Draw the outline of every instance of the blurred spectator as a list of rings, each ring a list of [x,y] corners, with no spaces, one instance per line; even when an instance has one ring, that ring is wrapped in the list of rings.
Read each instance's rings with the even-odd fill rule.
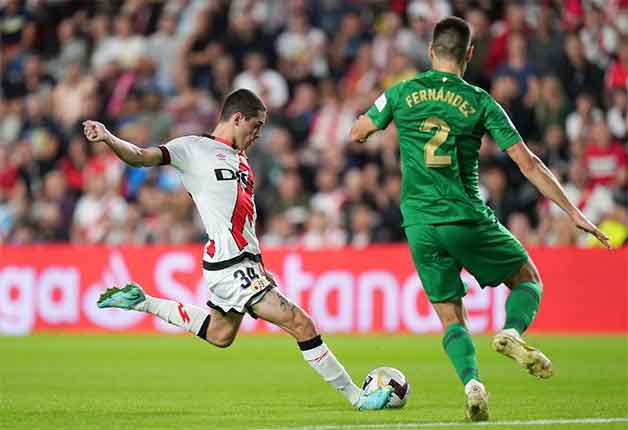
[[[297,243],[297,237],[293,225],[289,220],[285,213],[277,213],[270,218],[270,220],[267,231],[261,236],[260,241],[261,245],[265,248],[274,248],[293,245]]]
[[[382,72],[382,76],[380,81],[381,87],[386,89],[405,79],[411,79],[418,72],[413,68],[404,54],[396,52],[393,52],[390,56],[390,60]]]
[[[32,53],[25,58],[23,72],[23,82],[25,90],[29,94],[35,94],[43,98],[47,101],[55,84],[55,80],[45,72],[44,64],[39,56]]]
[[[317,115],[315,115],[311,128],[310,141],[313,146],[319,148],[330,146],[340,146],[345,144],[348,140],[348,135],[354,120],[357,114],[352,104],[350,99],[344,99],[338,93],[335,82],[330,80],[325,80],[321,82],[320,90],[320,94],[322,106]]]
[[[509,53],[508,48],[510,36],[514,33],[520,32],[524,34],[528,33],[528,26],[526,22],[526,16],[523,4],[516,2],[507,2],[504,8],[504,20],[495,24],[495,33],[490,46],[486,65],[488,74],[492,74],[498,66],[506,61]]]
[[[256,93],[264,102],[269,109],[273,111],[282,107],[288,101],[288,88],[285,80],[277,71],[267,68],[266,60],[262,53],[256,52],[251,52],[246,54],[244,61],[245,67],[244,71],[235,77],[233,84],[234,89],[246,88]]]
[[[584,150],[584,162],[592,185],[604,185],[625,186],[627,182],[627,168],[628,163],[625,146],[612,141],[606,122],[601,119],[593,123],[591,130],[590,138]]]
[[[406,28],[402,27],[401,17],[393,11],[389,11],[384,13],[380,18],[380,22],[375,24],[376,32],[372,48],[373,62],[375,66],[381,69],[385,68],[389,63],[392,58],[392,53],[402,51],[403,44],[413,37],[410,31]],[[420,13],[429,13],[429,8],[426,4],[428,11],[423,11]]]
[[[115,193],[115,189],[108,189],[103,167],[95,166],[86,171],[86,185],[85,194],[79,199],[73,216],[72,235],[72,241],[76,243],[106,243],[108,234],[115,225],[123,223],[125,219],[126,203],[124,199]]]
[[[508,54],[506,60],[502,64],[498,66],[495,75],[496,79],[502,76],[510,76],[516,81],[518,89],[518,94],[523,95],[528,106],[534,101],[539,91],[537,75],[536,71],[528,60],[526,49],[526,41],[524,37],[521,33],[512,33],[508,40]]]
[[[497,102],[501,104],[505,111],[506,111],[517,128],[522,137],[526,140],[539,138],[539,127],[536,121],[532,105],[528,105],[520,91],[516,80],[512,76],[505,75],[495,78],[492,84],[491,90],[491,94]]]
[[[539,237],[531,226],[528,216],[526,214],[519,212],[515,212],[509,216],[507,226],[514,236],[526,247],[539,245]]]
[[[179,52],[182,42],[181,38],[176,33],[177,18],[174,14],[164,13],[159,21],[159,30],[151,35],[147,41],[147,52],[151,57],[157,69],[156,74],[157,84],[161,90],[168,94],[174,92],[177,78],[177,74],[181,72],[179,64]]]
[[[311,214],[306,223],[305,230],[300,241],[300,245],[307,249],[313,249],[334,248],[343,247],[346,243],[346,236],[343,230],[332,226],[324,212],[314,211]]]
[[[222,100],[232,89],[232,83],[235,77],[236,69],[235,63],[233,59],[230,55],[222,55],[212,63],[210,78],[211,82],[209,86],[212,94],[216,100]]]
[[[603,112],[598,108],[594,106],[594,100],[592,95],[586,92],[583,92],[578,94],[575,100],[575,106],[576,110],[567,116],[565,125],[567,136],[571,141],[582,140],[587,140],[589,136],[590,130],[593,124],[603,118]]]
[[[350,214],[349,232],[347,242],[348,245],[358,248],[363,248],[373,243],[377,242],[375,235],[374,229],[376,222],[373,211],[367,205],[357,205],[351,209]]]
[[[294,226],[302,226],[305,222],[307,218],[309,209],[309,200],[307,195],[304,191],[301,177],[295,172],[291,171],[287,171],[280,177],[277,189],[277,196],[271,208],[271,213],[282,213],[290,224]]]
[[[611,95],[611,105],[607,114],[608,127],[613,137],[617,140],[625,142],[628,141],[628,90],[618,88],[614,90]]]
[[[114,61],[124,68],[131,68],[135,66],[139,57],[147,53],[147,43],[145,38],[138,34],[133,33],[132,21],[130,15],[120,15],[113,20],[114,28],[114,36],[110,37],[106,36],[105,28],[97,30],[100,36],[104,38],[94,53],[91,61],[97,65],[104,66]],[[98,26],[105,26],[106,22],[103,18],[103,23]]]
[[[473,56],[468,64],[465,76],[468,81],[477,85],[487,90],[490,88],[490,76],[487,72],[486,66],[488,59],[489,50],[492,43],[492,35],[490,29],[490,23],[486,14],[481,8],[470,8],[465,17],[471,28],[471,35],[474,48],[474,52]]]
[[[609,242],[614,249],[628,244],[628,199],[625,192],[617,192],[614,197],[611,207],[607,214],[601,222],[599,226],[600,230],[609,236]],[[587,246],[594,247],[601,247],[594,238],[587,238]]]
[[[568,146],[566,144],[564,132],[560,124],[555,124],[548,126],[545,132],[544,141],[540,149],[537,154],[543,159],[550,168],[554,169],[559,173],[558,177],[564,177],[567,170],[567,166],[570,158]]]
[[[34,21],[23,1],[17,0],[9,0],[0,5],[0,39],[2,42],[3,53],[8,55],[9,59],[15,53],[21,50],[26,50],[31,48],[35,39],[35,34],[36,30]]]
[[[78,135],[74,135],[70,141],[68,146],[67,155],[60,161],[59,166],[60,171],[62,172],[69,191],[78,196],[82,193],[84,185],[84,172],[87,166],[88,160],[88,155],[85,142],[82,136]]]
[[[628,34],[622,37],[618,50],[616,60],[609,66],[606,77],[606,84],[609,89],[622,89],[628,91]]]
[[[337,173],[333,169],[327,168],[322,168],[317,172],[316,181],[317,191],[312,197],[310,203],[313,210],[325,214],[330,223],[335,226],[340,225],[341,220],[340,216],[340,212],[344,197],[342,191],[338,186]]]
[[[326,37],[322,30],[310,26],[307,15],[297,13],[290,17],[287,29],[278,36],[276,43],[276,47],[279,58],[279,69],[284,76],[290,81],[295,81],[312,76],[320,78],[328,75],[328,65],[324,54],[326,47]]]
[[[574,100],[578,94],[584,92],[597,95],[596,101],[601,102],[602,91],[603,87],[603,71],[586,59],[582,43],[577,34],[571,33],[566,36],[564,50],[566,57],[559,61],[558,76],[562,84],[569,99]]]
[[[346,74],[342,82],[343,93],[348,97],[354,97],[358,94],[369,92],[375,85],[377,81],[377,77],[376,68],[373,61],[372,44],[365,42],[360,45],[355,59],[352,64],[348,67]]]
[[[568,175],[568,179],[564,186],[567,195],[570,199],[583,213],[593,223],[599,223],[612,205],[612,194],[608,188],[600,185],[597,185],[589,181],[587,170],[581,163],[575,161],[570,164]],[[553,203],[550,203],[550,210],[549,215],[553,217],[567,217],[563,210]]]
[[[76,29],[74,21],[70,19],[64,19],[59,25],[57,31],[57,35],[59,42],[59,50],[58,54],[50,64],[49,68],[57,79],[62,79],[63,75],[64,65],[71,62],[77,62],[85,66],[87,60],[88,48],[86,41],[82,38],[78,37],[76,33]]]
[[[563,125],[569,111],[569,106],[560,83],[557,77],[553,75],[547,75],[541,78],[539,94],[534,106],[535,118],[537,123],[543,133],[550,125]]]
[[[429,69],[431,65],[428,48],[431,41],[431,35],[433,28],[432,19],[432,11],[427,3],[417,2],[413,2],[408,7],[407,13],[409,22],[410,30],[409,32],[400,33],[396,44],[397,49],[409,58],[415,68],[420,71],[424,71]]]
[[[610,56],[615,52],[617,44],[617,35],[614,28],[606,23],[602,7],[594,2],[589,2],[584,18],[584,25],[580,32],[580,37],[583,43],[585,55],[587,60],[601,68],[607,68]]]
[[[273,40],[270,40],[261,30],[249,12],[245,14],[230,17],[229,25],[229,29],[224,40],[224,46],[227,47],[235,62],[237,69],[242,69],[244,57],[246,53],[254,51],[262,53],[268,60],[268,64],[275,65],[275,54]],[[307,55],[314,55],[317,53],[313,50],[307,51]],[[311,46],[305,46],[306,49],[314,48]]]
[[[509,218],[512,213],[518,210],[519,206],[516,194],[508,191],[508,186],[506,174],[498,164],[493,164],[488,166],[481,174],[481,180],[487,191],[487,199],[486,204],[494,211],[496,216],[502,223],[507,224]]]
[[[366,40],[366,32],[362,25],[360,17],[358,13],[354,11],[349,11],[342,16],[340,25],[330,45],[329,61],[331,70],[333,76],[341,76],[345,73],[347,65],[357,56],[360,45]]]
[[[541,73],[549,73],[555,70],[555,61],[562,56],[563,42],[563,36],[554,10],[548,2],[541,2],[538,6],[538,20],[536,30],[531,35],[528,48],[528,58]]]
[[[54,89],[52,95],[52,111],[55,118],[66,131],[72,130],[76,122],[83,115],[83,105],[86,99],[90,97],[95,89],[95,81],[92,76],[83,74],[82,65],[75,61],[66,64],[65,67],[64,77]]]
[[[318,94],[316,88],[310,83],[304,82],[297,85],[294,90],[294,94],[292,99],[286,108],[285,114],[288,127],[296,142],[305,143],[310,132],[310,128],[317,109]]]

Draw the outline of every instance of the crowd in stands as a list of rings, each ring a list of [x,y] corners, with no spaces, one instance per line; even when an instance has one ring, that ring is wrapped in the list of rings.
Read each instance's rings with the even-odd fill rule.
[[[249,156],[255,170],[259,236],[263,247],[363,247],[371,243],[404,241],[399,208],[401,181],[398,144],[393,124],[363,144],[348,141],[352,122],[389,86],[430,68],[428,48],[434,23],[451,14],[465,18],[471,25],[475,52],[464,79],[489,91],[507,112],[529,146],[564,183],[568,195],[588,217],[610,235],[614,247],[628,243],[628,0],[500,1],[415,0],[367,1],[287,0],[162,0],[63,1],[0,0],[1,74],[0,123],[0,244],[67,242],[78,244],[135,244],[190,243],[204,240],[202,224],[174,169],[167,167],[144,169],[126,166],[103,144],[88,144],[82,134],[81,120],[98,119],[117,135],[142,147],[159,145],[176,136],[209,132],[217,120],[221,99],[235,88],[250,88],[262,97],[269,110],[268,124]],[[530,185],[507,156],[485,135],[481,149],[480,176],[482,195],[501,221],[527,246],[595,246],[593,239],[574,229],[567,215],[545,199]]]

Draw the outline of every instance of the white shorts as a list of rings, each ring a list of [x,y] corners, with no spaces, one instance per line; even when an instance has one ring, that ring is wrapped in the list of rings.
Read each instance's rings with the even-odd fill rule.
[[[243,314],[247,311],[252,317],[257,318],[251,307],[262,299],[267,291],[275,286],[274,282],[265,275],[265,271],[260,263],[246,259],[222,270],[203,270],[203,274],[209,290],[209,299],[206,305],[224,314],[231,311]]]

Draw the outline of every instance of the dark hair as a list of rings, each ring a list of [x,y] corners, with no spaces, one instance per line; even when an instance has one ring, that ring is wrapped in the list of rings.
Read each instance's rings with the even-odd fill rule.
[[[220,119],[222,121],[227,120],[234,114],[238,112],[242,113],[247,119],[252,117],[258,114],[258,112],[267,110],[265,105],[257,95],[248,89],[239,89],[230,93],[225,99],[222,107]]]
[[[462,63],[469,47],[470,39],[470,28],[467,22],[460,18],[451,16],[443,19],[436,24],[433,32],[432,47],[437,57],[448,58],[454,60],[458,63]]]

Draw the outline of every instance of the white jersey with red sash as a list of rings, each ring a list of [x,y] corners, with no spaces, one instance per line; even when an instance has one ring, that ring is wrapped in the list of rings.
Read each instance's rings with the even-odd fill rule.
[[[208,241],[205,247],[204,261],[211,264],[225,262],[238,257],[245,253],[256,255],[260,253],[258,240],[255,233],[256,211],[254,201],[254,176],[244,152],[234,149],[228,142],[209,136],[185,136],[174,139],[161,147],[165,164],[170,164],[178,170],[183,184],[191,196],[198,210],[208,236]]]

